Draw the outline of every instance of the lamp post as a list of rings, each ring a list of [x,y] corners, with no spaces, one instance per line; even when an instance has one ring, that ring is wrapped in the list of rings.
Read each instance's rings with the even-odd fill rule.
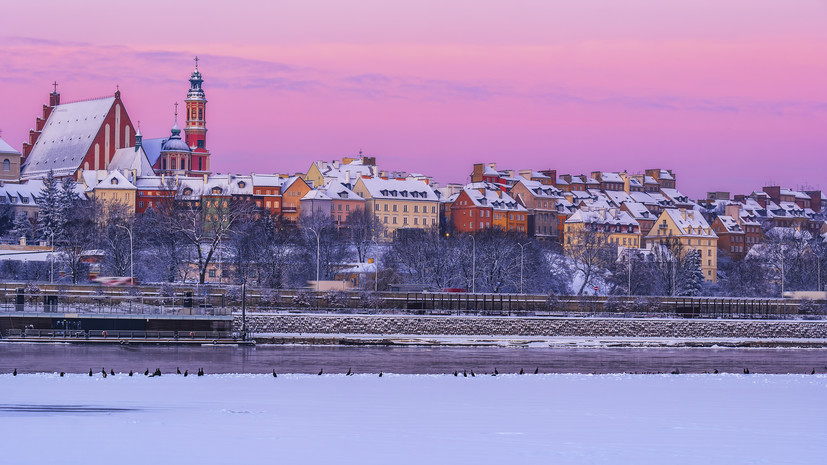
[[[311,228],[306,228],[312,232],[313,232],[316,237],[317,241],[317,245],[316,276],[316,291],[319,291],[319,283],[320,249],[320,238],[318,233],[315,229]]]
[[[133,240],[132,227],[127,228],[126,226],[119,224],[114,224],[115,226],[124,230],[128,233],[130,241],[130,284],[134,286],[134,266],[133,245]]]
[[[518,247],[519,245],[521,249],[520,262],[520,294],[523,294],[523,270],[524,248],[524,244],[520,243],[517,243]]]
[[[374,256],[374,265],[375,269],[374,273],[375,277],[375,293],[378,292],[378,269],[379,271],[378,262],[378,253],[377,253],[375,258]],[[378,242],[374,239],[368,239],[368,241],[373,243],[376,245],[377,251],[378,252]]]
[[[54,232],[52,232],[51,235],[51,254],[49,254],[50,264],[50,284],[53,284],[54,270]]]

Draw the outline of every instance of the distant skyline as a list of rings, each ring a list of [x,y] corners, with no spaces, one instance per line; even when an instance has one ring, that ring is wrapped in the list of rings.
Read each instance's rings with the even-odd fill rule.
[[[199,56],[207,100],[208,143],[214,172],[293,172],[306,170],[312,161],[337,159],[363,151],[385,169],[430,174],[442,183],[467,181],[473,163],[497,162],[500,169],[558,169],[558,173],[585,174],[595,170],[640,172],[647,168],[673,169],[681,191],[695,199],[714,189],[744,194],[771,182],[795,188],[805,184],[826,190],[827,156],[827,0],[787,2],[754,0],[718,1],[601,0],[504,2],[489,0],[390,2],[378,0],[337,1],[225,2],[203,0],[194,9],[190,2],[147,0],[138,5],[86,0],[55,4],[46,0],[4,4],[0,27],[0,125],[3,139],[19,150],[56,80],[63,102],[111,95],[119,85],[127,111],[146,137],[166,137],[173,122],[173,102],[184,103],[194,56]]]

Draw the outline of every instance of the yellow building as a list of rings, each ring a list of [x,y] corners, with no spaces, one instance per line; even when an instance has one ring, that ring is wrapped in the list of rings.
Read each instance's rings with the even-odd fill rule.
[[[108,172],[108,174],[88,191],[89,196],[93,198],[100,203],[106,208],[116,205],[124,207],[123,213],[128,215],[133,216],[135,212],[136,198],[137,187],[124,176],[124,175],[117,171]]]
[[[569,217],[564,223],[565,233],[565,248],[575,247],[586,238],[582,232],[587,229],[596,233],[609,245],[628,248],[640,248],[642,243],[642,237],[639,224],[629,213],[618,208],[601,208],[583,206]]]
[[[647,243],[665,244],[671,240],[678,240],[684,250],[699,250],[701,254],[701,267],[705,280],[713,282],[717,280],[717,249],[718,237],[708,223],[698,211],[682,209],[666,209],[660,215],[654,226],[646,237]]]
[[[385,238],[392,237],[396,230],[404,228],[414,228],[418,229],[439,228],[439,201],[435,193],[427,183],[421,181],[406,179],[359,178],[353,188],[354,192],[365,200],[365,208],[374,214],[375,220],[383,225]]]

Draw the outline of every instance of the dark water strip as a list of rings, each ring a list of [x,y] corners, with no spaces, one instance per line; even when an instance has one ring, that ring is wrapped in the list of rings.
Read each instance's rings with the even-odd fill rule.
[[[794,374],[827,373],[827,349],[639,348],[519,348],[497,347],[410,347],[342,346],[287,346],[283,345],[248,347],[130,346],[96,346],[61,344],[8,344],[0,344],[0,373],[9,373],[16,369],[21,373],[53,372],[86,373],[91,369],[96,376],[104,369],[126,374],[132,369],[137,375],[160,368],[164,374],[188,371],[193,376],[200,367],[207,373],[270,373],[273,369],[280,373],[344,373],[350,370],[355,373],[376,373],[435,374],[474,369],[476,373],[491,373],[495,368],[501,373],[518,373],[521,369],[528,373],[637,373],[678,372],[685,373],[723,372],[743,373],[745,369],[752,373]]]

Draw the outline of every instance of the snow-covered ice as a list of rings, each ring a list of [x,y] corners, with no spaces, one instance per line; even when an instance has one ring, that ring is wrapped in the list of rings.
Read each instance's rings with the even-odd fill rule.
[[[3,463],[311,463],[370,464],[411,463],[581,464],[624,463],[647,464],[824,463],[827,458],[827,375],[524,375],[456,377],[449,375],[278,375],[229,375],[144,377],[68,375],[62,378],[55,374],[0,375],[0,433]]]

